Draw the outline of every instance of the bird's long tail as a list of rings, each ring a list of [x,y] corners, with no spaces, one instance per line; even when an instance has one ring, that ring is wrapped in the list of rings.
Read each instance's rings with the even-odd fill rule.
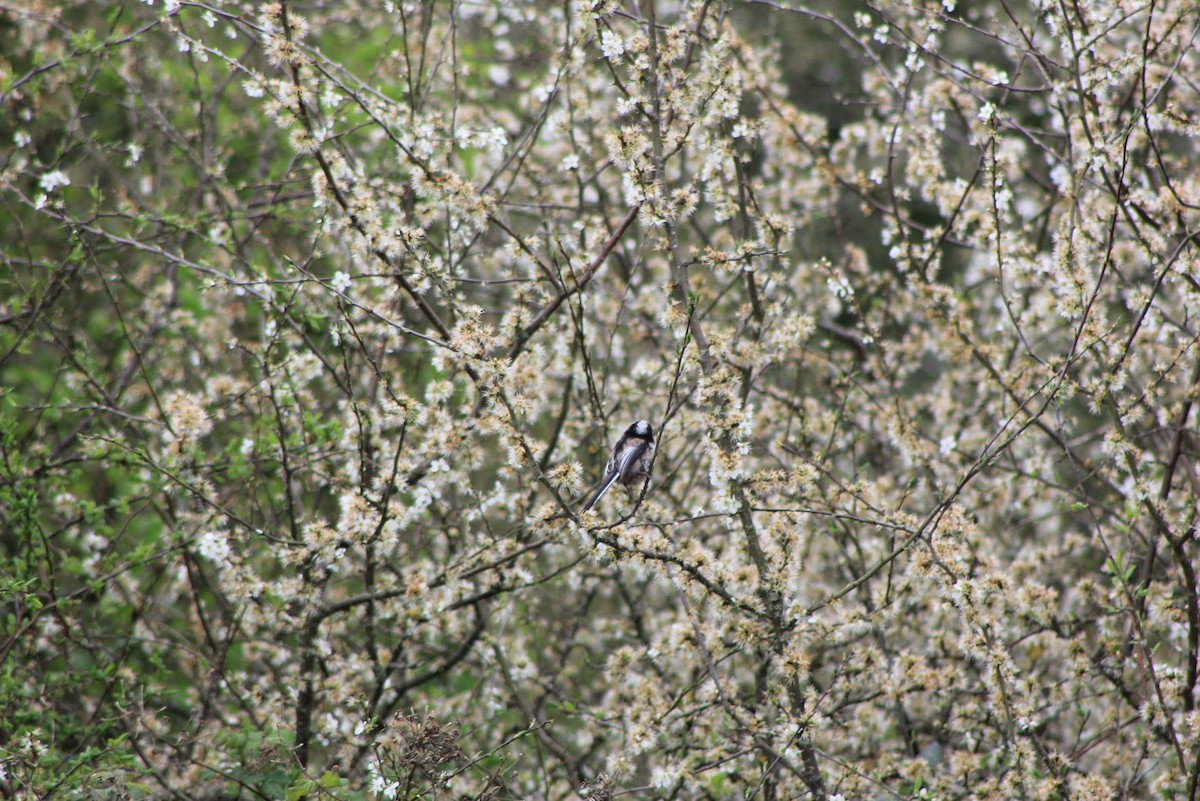
[[[592,508],[602,497],[617,479],[620,474],[618,470],[612,470],[605,478],[602,484],[595,494],[581,510],[581,513],[586,512]]]

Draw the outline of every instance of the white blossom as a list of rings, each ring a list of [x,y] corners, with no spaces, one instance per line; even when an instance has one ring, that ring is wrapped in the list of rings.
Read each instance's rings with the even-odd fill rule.
[[[60,187],[70,185],[71,181],[69,177],[64,171],[56,169],[47,172],[42,175],[39,181],[39,186],[47,193],[53,192]]]
[[[605,30],[601,35],[601,48],[603,56],[606,60],[613,61],[625,53],[625,45],[621,37],[613,31],[609,30]]]
[[[227,565],[232,552],[227,535],[222,531],[211,530],[202,534],[197,543],[197,549],[201,556],[205,557],[219,566]]]
[[[351,278],[347,272],[339,270],[334,275],[330,281],[330,285],[338,292],[344,294],[348,292],[351,286]]]

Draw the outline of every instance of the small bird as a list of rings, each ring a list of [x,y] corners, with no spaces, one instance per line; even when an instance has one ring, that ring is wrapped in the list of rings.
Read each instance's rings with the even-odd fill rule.
[[[592,508],[615,482],[620,482],[628,488],[641,480],[648,479],[654,450],[654,439],[651,425],[646,420],[639,420],[632,424],[614,445],[605,469],[605,475],[597,492],[582,509],[581,514]]]

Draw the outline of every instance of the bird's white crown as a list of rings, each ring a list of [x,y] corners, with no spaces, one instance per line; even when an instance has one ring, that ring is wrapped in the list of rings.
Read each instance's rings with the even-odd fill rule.
[[[651,427],[647,421],[643,420],[640,420],[635,423],[635,430],[639,436],[644,436],[650,433]]]

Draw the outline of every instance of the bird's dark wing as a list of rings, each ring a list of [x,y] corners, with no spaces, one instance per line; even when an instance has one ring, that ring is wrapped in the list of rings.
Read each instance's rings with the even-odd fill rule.
[[[634,447],[626,447],[614,466],[617,473],[624,480],[632,476],[632,472],[640,459],[645,455],[650,445],[646,440],[642,439]]]
[[[590,510],[617,480],[627,482],[634,474],[638,462],[647,452],[651,445],[647,440],[640,438],[623,439],[620,448],[614,447],[614,451],[608,463],[605,476],[600,487],[588,503],[581,509],[581,513]]]

